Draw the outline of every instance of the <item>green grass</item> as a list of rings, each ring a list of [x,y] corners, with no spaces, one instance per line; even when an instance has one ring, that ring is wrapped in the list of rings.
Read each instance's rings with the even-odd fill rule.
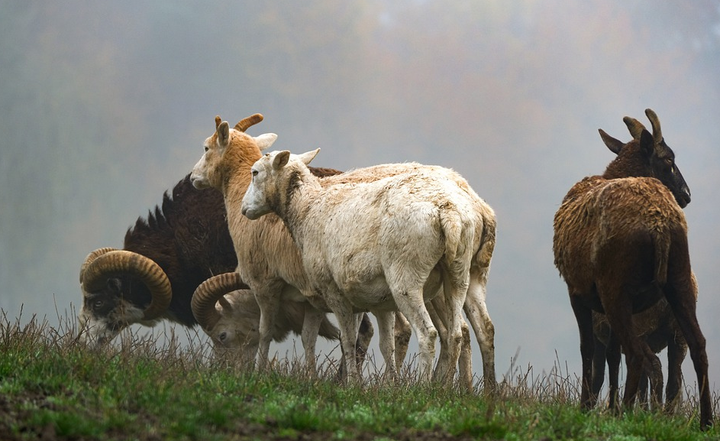
[[[600,409],[584,413],[577,406],[577,379],[556,369],[550,374],[535,378],[531,367],[511,371],[493,399],[483,395],[418,383],[408,370],[397,383],[389,383],[373,372],[362,386],[342,386],[334,380],[336,368],[329,360],[316,378],[307,375],[296,361],[277,362],[271,372],[260,373],[247,371],[213,360],[206,348],[195,347],[183,348],[172,342],[164,345],[137,338],[101,351],[91,351],[76,342],[72,325],[59,330],[34,320],[23,326],[0,318],[0,440],[41,439],[93,440],[97,439],[140,440],[348,439],[377,440],[443,439],[534,440],[678,440],[719,439],[720,430],[700,432],[693,397],[685,402],[675,416],[636,410],[619,415]]]

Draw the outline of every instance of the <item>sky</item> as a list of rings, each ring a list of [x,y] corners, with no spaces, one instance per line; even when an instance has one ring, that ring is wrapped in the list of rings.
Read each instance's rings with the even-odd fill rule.
[[[584,176],[601,173],[613,156],[600,141],[599,127],[618,139],[631,139],[621,119],[629,114],[649,126],[643,110],[654,109],[694,198],[686,209],[692,264],[699,283],[698,318],[708,342],[711,382],[715,391],[720,377],[719,295],[720,234],[717,229],[720,158],[720,2],[586,1],[466,1],[453,5],[433,0],[373,1],[356,3],[332,1],[212,4],[192,1],[166,2],[22,2],[0,1],[0,144],[0,307],[7,320],[27,320],[34,315],[56,323],[59,316],[74,316],[81,303],[77,274],[86,253],[103,246],[121,247],[126,229],[161,201],[162,194],[189,172],[202,153],[202,141],[213,133],[215,114],[232,123],[259,111],[266,119],[249,133],[277,132],[276,148],[299,152],[322,148],[313,165],[344,170],[383,163],[414,161],[457,169],[497,212],[498,236],[490,274],[487,304],[496,329],[496,369],[499,378],[521,365],[540,376],[559,364],[572,375],[580,372],[579,339],[565,286],[552,262],[552,218],[567,190]],[[689,356],[684,365],[686,383],[695,384]],[[481,376],[480,353],[474,344],[475,375]],[[294,343],[272,346],[283,355]]]

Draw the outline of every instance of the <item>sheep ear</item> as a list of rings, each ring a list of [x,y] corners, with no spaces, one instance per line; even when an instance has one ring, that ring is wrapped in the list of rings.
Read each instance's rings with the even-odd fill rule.
[[[301,161],[307,165],[313,160],[315,156],[319,153],[320,149],[318,147],[318,149],[300,154],[298,156]]]
[[[273,161],[272,165],[273,169],[278,170],[283,167],[288,163],[290,156],[290,152],[286,150],[277,153],[274,158]]]
[[[224,121],[218,125],[216,129],[217,137],[217,142],[221,148],[226,148],[229,143],[229,126],[227,122],[228,121]]]
[[[265,150],[274,144],[273,143],[277,140],[277,135],[273,133],[268,133],[254,137],[254,139],[258,147],[261,151]]]
[[[642,150],[648,158],[652,154],[655,149],[655,142],[654,138],[652,134],[646,130],[643,130],[640,136],[639,142]]]
[[[222,121],[219,115],[216,115],[215,120],[216,130],[217,130]]]
[[[599,129],[599,133],[604,143],[611,151],[617,155],[620,151],[624,144],[619,140],[612,137],[605,132],[601,129]]]

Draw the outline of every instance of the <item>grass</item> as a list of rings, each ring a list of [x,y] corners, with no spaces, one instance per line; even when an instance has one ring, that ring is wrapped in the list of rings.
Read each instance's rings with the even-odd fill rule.
[[[386,382],[378,372],[370,372],[362,386],[342,386],[335,381],[336,365],[327,359],[316,378],[306,374],[297,360],[275,362],[272,371],[261,373],[236,368],[236,364],[214,360],[207,349],[192,343],[181,348],[171,337],[165,344],[135,336],[102,351],[91,351],[78,343],[73,325],[66,324],[57,329],[35,319],[24,326],[0,316],[0,440],[46,439],[81,440],[250,440],[254,439],[297,440],[333,439],[390,440],[501,439],[514,440],[678,440],[719,439],[720,429],[700,433],[694,397],[686,400],[674,417],[637,409],[619,416],[602,409],[582,413],[577,406],[578,379],[556,366],[552,373],[535,378],[532,368],[511,368],[494,398],[435,385],[419,384],[408,369],[397,383]]]

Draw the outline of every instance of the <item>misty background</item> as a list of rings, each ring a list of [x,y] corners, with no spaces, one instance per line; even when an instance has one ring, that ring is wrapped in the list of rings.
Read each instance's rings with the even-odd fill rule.
[[[698,318],[707,340],[713,390],[720,384],[720,270],[719,191],[720,181],[720,0],[654,2],[649,0],[512,1],[366,0],[357,3],[326,0],[258,2],[143,1],[97,2],[70,0],[61,2],[0,0],[0,307],[6,319],[26,321],[35,315],[56,324],[59,317],[74,315],[82,304],[77,272],[88,252],[103,246],[121,247],[126,230],[162,200],[162,195],[188,173],[203,152],[202,141],[213,133],[215,114],[233,124],[254,112],[264,113],[265,121],[249,130],[254,136],[269,131],[280,135],[273,148],[297,152],[322,148],[313,165],[345,170],[382,163],[412,161],[447,166],[460,172],[497,213],[498,235],[488,288],[488,308],[496,328],[496,364],[500,379],[513,366],[530,366],[538,376],[558,362],[572,374],[580,374],[579,336],[565,286],[552,262],[552,218],[567,190],[584,176],[602,173],[613,155],[599,139],[598,127],[623,140],[631,139],[622,116],[634,116],[650,127],[643,110],[652,107],[659,116],[665,136],[692,191],[692,203],[686,208],[692,262],[699,284]],[[686,383],[695,386],[689,355],[684,365]],[[480,352],[473,344],[475,373],[481,376]],[[272,346],[283,355],[295,343]]]

